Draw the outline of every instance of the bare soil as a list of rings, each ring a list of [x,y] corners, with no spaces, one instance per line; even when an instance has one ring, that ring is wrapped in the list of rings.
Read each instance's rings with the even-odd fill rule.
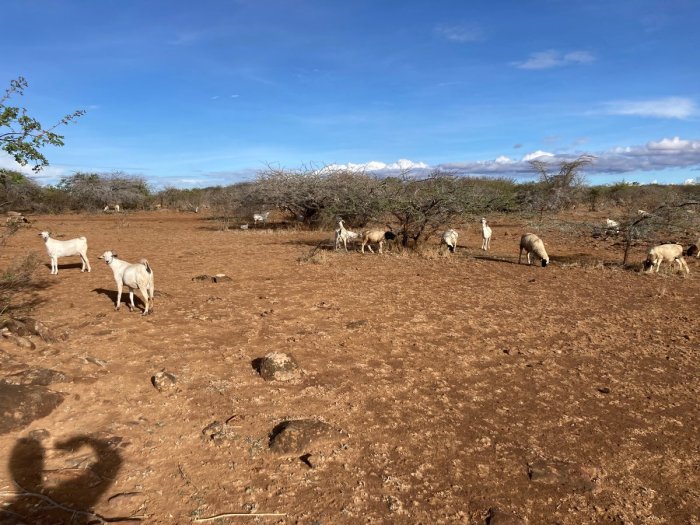
[[[533,225],[511,217],[493,218],[492,252],[481,253],[478,224],[462,225],[456,255],[439,253],[436,244],[420,253],[348,254],[331,250],[330,233],[272,229],[217,231],[216,222],[199,215],[164,211],[132,214],[39,216],[0,248],[0,270],[33,251],[45,262],[35,273],[36,289],[15,301],[34,305],[28,314],[68,339],[47,343],[32,335],[36,349],[20,348],[8,340],[0,342],[0,380],[64,397],[52,411],[28,423],[10,408],[0,415],[9,424],[0,436],[0,523],[98,523],[100,518],[131,518],[145,523],[376,524],[537,523],[700,524],[699,316],[700,259],[688,258],[690,276],[667,270],[652,276],[618,266],[623,252],[613,239],[591,239],[590,230],[565,228],[553,219],[539,229],[553,261],[549,267],[517,265],[519,237]],[[110,269],[96,257],[107,249],[132,262],[146,256],[155,272],[155,312],[145,318],[125,306],[115,312],[116,287]],[[60,259],[58,276],[49,275],[49,261],[37,232],[44,228],[68,238],[87,235],[92,273],[81,273],[78,258]],[[288,381],[262,379],[255,364],[271,351],[291,354],[302,371]],[[226,274],[232,281],[192,280],[202,275]],[[232,513],[261,514],[255,517],[209,517]],[[631,258],[641,262],[645,247],[638,246]]]

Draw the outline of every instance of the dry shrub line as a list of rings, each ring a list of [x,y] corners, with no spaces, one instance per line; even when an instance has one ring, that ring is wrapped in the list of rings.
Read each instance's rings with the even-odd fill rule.
[[[131,521],[140,521],[146,517],[142,515],[134,515],[127,517],[106,517],[92,511],[84,511],[65,506],[57,502],[44,494],[28,491],[21,486],[14,479],[13,482],[21,491],[6,491],[0,492],[0,497],[4,496],[21,497],[33,497],[49,503],[51,507],[68,512],[72,514],[71,521],[78,515],[86,516],[92,519],[98,519],[100,524],[107,523],[113,523]],[[0,509],[1,512],[15,513]]]

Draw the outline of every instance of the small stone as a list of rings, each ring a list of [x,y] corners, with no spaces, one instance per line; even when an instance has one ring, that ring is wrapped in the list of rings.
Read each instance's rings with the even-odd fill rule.
[[[49,438],[51,434],[48,430],[44,429],[36,429],[29,432],[29,437],[37,441],[43,441]]]
[[[205,427],[202,431],[202,435],[205,442],[219,445],[228,440],[232,440],[237,437],[232,428],[225,423],[222,423],[218,421],[214,421]]]
[[[151,378],[151,382],[155,388],[162,392],[162,391],[171,389],[177,381],[177,377],[173,374],[165,371],[162,371],[157,373]]]
[[[532,482],[564,487],[568,489],[584,491],[591,491],[594,489],[599,476],[597,469],[586,467],[565,461],[537,459],[528,465],[528,476]]]
[[[611,392],[610,388],[606,387],[599,387],[598,390],[600,393],[607,394]]]
[[[5,327],[2,331],[2,336],[13,343],[20,348],[24,348],[32,350],[36,349],[36,344],[25,337],[19,336],[12,333]]]
[[[229,277],[224,274],[217,274],[211,278],[214,283],[231,282],[233,279]]]
[[[37,335],[42,338],[42,340],[48,343],[56,342],[59,338],[54,332],[41,322],[35,319],[27,317],[28,318],[21,318],[20,320],[27,328],[32,335]]]
[[[346,324],[346,328],[351,329],[357,329],[362,327],[368,324],[368,320],[358,320],[356,321],[352,321]]]
[[[6,319],[0,324],[0,328],[6,328],[10,332],[15,335],[20,336],[24,336],[33,335],[29,328],[25,323],[16,319]]]
[[[486,520],[486,525],[525,525],[526,521],[514,514],[503,511],[497,508],[490,508]]]
[[[22,385],[36,385],[47,386],[53,383],[65,382],[67,379],[66,375],[58,371],[44,368],[30,368],[12,374],[6,377],[4,381],[9,384]]]
[[[200,275],[199,275],[192,278],[192,281],[199,282],[206,281],[210,281],[213,279],[209,276],[204,274]]]
[[[257,369],[261,377],[266,380],[289,381],[300,377],[301,371],[296,360],[292,355],[281,352],[270,352],[258,361]]]
[[[295,456],[300,457],[312,468],[320,463],[322,453],[327,452],[346,434],[335,429],[325,422],[309,419],[284,421],[273,428],[270,437],[269,447],[272,452],[282,456]]]

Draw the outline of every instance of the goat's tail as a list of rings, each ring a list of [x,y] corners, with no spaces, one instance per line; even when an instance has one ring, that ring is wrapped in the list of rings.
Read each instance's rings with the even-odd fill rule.
[[[147,271],[149,274],[152,273],[152,270],[147,259],[144,258],[139,261],[139,262],[145,266]]]

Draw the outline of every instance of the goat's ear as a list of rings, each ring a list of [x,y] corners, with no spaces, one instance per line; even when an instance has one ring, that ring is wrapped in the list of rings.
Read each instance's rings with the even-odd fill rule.
[[[114,258],[118,257],[118,254],[116,252],[112,252],[112,257]]]

